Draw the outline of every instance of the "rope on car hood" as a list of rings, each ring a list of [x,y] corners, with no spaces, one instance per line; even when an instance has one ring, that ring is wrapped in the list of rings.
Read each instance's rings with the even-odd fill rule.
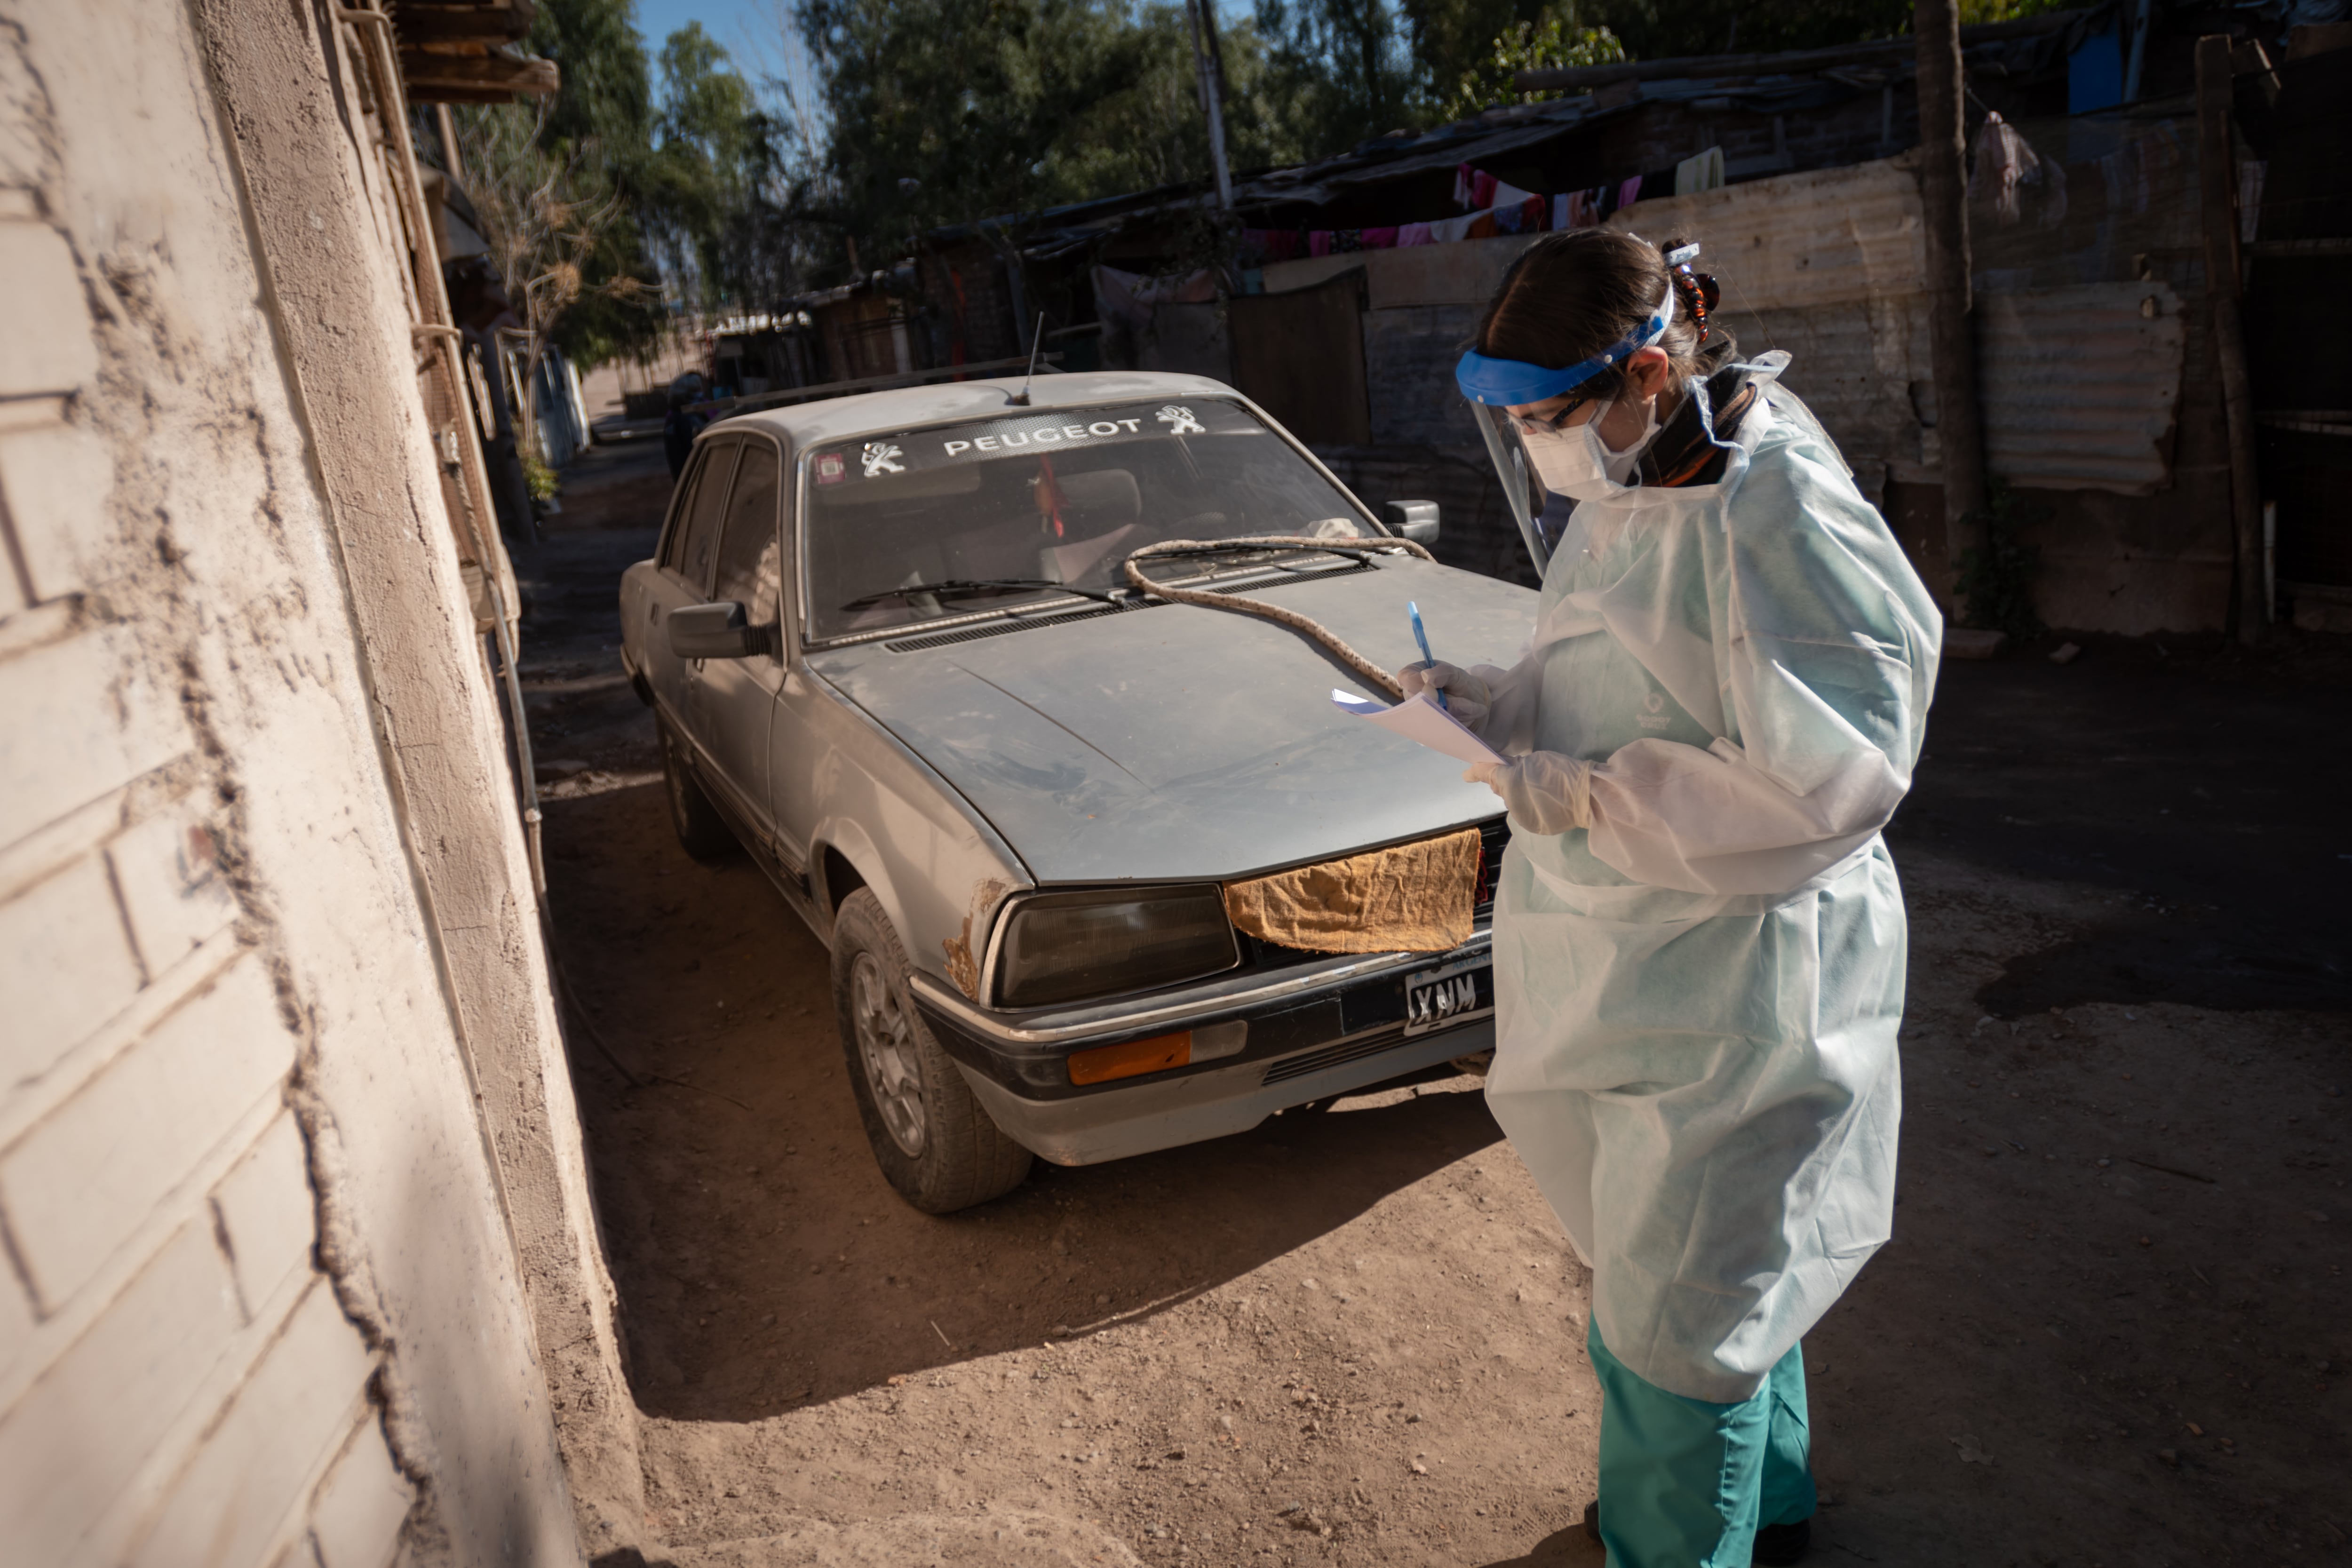
[[[1166,600],[1256,616],[1290,627],[1317,641],[1368,685],[1399,701],[1403,694],[1396,679],[1314,619],[1276,605],[1201,588],[1178,588],[1156,583],[1146,575],[1138,563],[1147,558],[1230,550],[1239,546],[1315,550],[1361,557],[1385,553],[1403,553],[1434,563],[1434,556],[1417,542],[1398,538],[1333,540],[1297,536],[1251,536],[1218,541],[1165,541],[1139,549],[1125,558],[1125,576],[1135,588]]]

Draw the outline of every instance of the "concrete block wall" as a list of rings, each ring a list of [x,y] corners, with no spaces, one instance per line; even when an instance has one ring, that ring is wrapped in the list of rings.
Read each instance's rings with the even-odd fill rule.
[[[381,144],[316,111],[352,40],[280,5],[0,3],[0,263],[12,318],[0,341],[0,1560],[34,1563],[383,1568],[387,1563],[578,1563],[582,1556],[532,1305],[540,1283],[591,1321],[601,1279],[574,1240],[587,1226],[576,1163],[556,1176],[498,1144],[564,1152],[576,1138],[566,1086],[542,1080],[552,1028],[518,830],[499,805],[503,763],[415,381],[412,256],[382,188]],[[224,47],[241,50],[279,92],[236,101],[215,75]],[[253,153],[279,145],[325,160],[307,182],[256,180]],[[493,919],[434,900],[445,869],[420,844],[460,865]],[[486,1085],[477,1055],[519,1040],[539,1054]],[[313,248],[269,247],[263,195]],[[311,275],[337,281],[330,300],[299,292]]]

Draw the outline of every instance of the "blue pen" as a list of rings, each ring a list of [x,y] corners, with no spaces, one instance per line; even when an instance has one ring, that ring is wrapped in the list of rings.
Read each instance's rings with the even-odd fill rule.
[[[1426,665],[1433,666],[1435,662],[1416,603],[1409,600],[1408,608],[1413,634]],[[1450,711],[1443,688],[1434,688],[1436,698],[1442,711]]]

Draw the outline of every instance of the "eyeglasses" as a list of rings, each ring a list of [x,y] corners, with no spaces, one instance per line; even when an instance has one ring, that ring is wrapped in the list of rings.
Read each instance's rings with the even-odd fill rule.
[[[1579,409],[1594,401],[1592,396],[1580,396],[1574,399],[1556,413],[1548,416],[1534,417],[1514,414],[1507,416],[1513,429],[1521,437],[1547,435],[1561,428],[1565,421]]]

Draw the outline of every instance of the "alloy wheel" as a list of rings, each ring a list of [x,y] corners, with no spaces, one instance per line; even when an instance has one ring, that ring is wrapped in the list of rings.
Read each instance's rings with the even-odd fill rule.
[[[911,1158],[921,1156],[927,1139],[921,1078],[908,1017],[877,959],[871,952],[857,953],[851,974],[853,1013],[859,1057],[877,1112],[896,1145]]]

